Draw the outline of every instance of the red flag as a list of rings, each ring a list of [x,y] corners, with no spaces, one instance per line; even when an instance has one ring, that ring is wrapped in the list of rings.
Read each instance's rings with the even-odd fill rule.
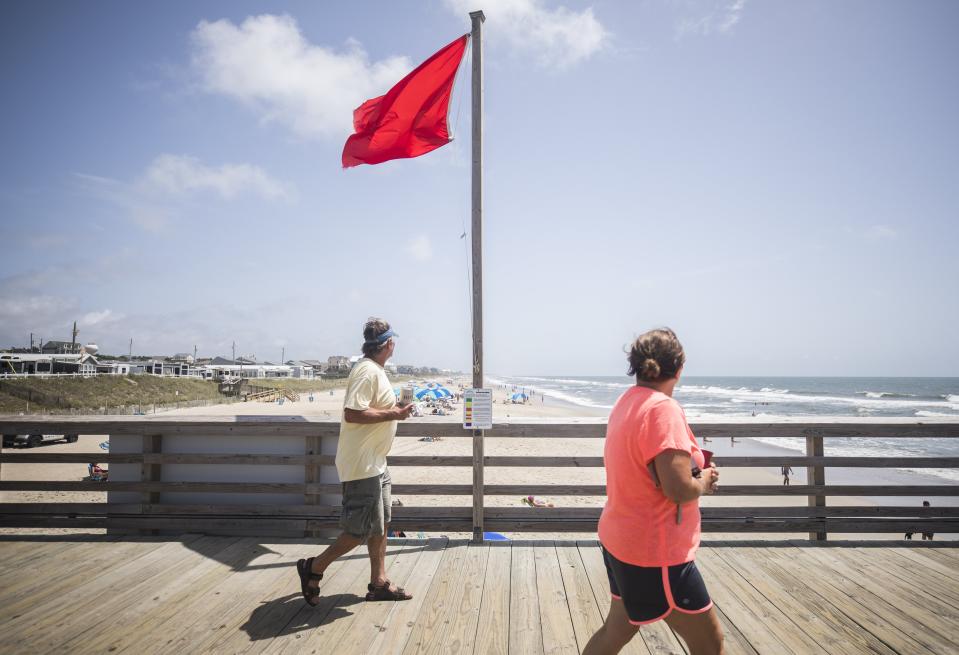
[[[456,73],[464,54],[469,35],[464,35],[437,52],[399,82],[383,96],[368,100],[354,111],[354,134],[347,139],[342,156],[342,166],[346,168],[362,164],[376,164],[393,159],[417,157],[445,145],[451,140],[447,119],[451,94]]]

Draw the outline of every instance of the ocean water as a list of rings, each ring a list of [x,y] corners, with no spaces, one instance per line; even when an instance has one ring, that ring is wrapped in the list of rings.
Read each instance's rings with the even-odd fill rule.
[[[959,422],[959,378],[878,378],[748,377],[683,377],[674,394],[691,420],[707,421],[711,418],[759,418],[792,417],[816,421],[832,417],[854,417],[867,418],[907,417],[919,420],[931,417],[950,417]],[[618,397],[633,384],[633,379],[625,376],[497,376],[489,378],[489,384],[513,386],[597,411],[610,410]],[[860,439],[827,439],[824,447],[828,456],[959,456],[959,439]],[[953,481],[959,480],[959,469],[917,469],[913,471]],[[757,440],[802,452],[806,451],[803,439],[762,439]]]

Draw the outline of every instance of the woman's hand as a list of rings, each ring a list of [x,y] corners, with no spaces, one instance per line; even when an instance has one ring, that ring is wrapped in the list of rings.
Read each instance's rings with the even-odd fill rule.
[[[718,490],[719,472],[715,465],[711,465],[710,467],[702,471],[702,474],[700,480],[702,487],[702,491],[701,495],[707,495],[715,493]]]
[[[693,477],[692,460],[688,452],[676,450],[666,450],[655,457],[654,462],[655,470],[664,495],[674,503],[681,504],[695,500],[701,496],[713,491],[719,474],[713,466],[701,472],[700,477]]]

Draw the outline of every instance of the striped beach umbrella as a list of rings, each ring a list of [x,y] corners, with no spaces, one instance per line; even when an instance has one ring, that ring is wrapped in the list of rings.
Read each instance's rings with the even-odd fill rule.
[[[443,387],[424,387],[422,388],[415,388],[414,395],[418,400],[429,399],[441,399],[451,397],[453,394]]]

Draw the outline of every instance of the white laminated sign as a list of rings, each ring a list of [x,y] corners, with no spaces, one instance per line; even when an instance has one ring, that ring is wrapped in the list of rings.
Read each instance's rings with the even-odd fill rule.
[[[487,430],[493,428],[492,393],[492,389],[466,389],[463,393],[463,428],[471,430]]]

